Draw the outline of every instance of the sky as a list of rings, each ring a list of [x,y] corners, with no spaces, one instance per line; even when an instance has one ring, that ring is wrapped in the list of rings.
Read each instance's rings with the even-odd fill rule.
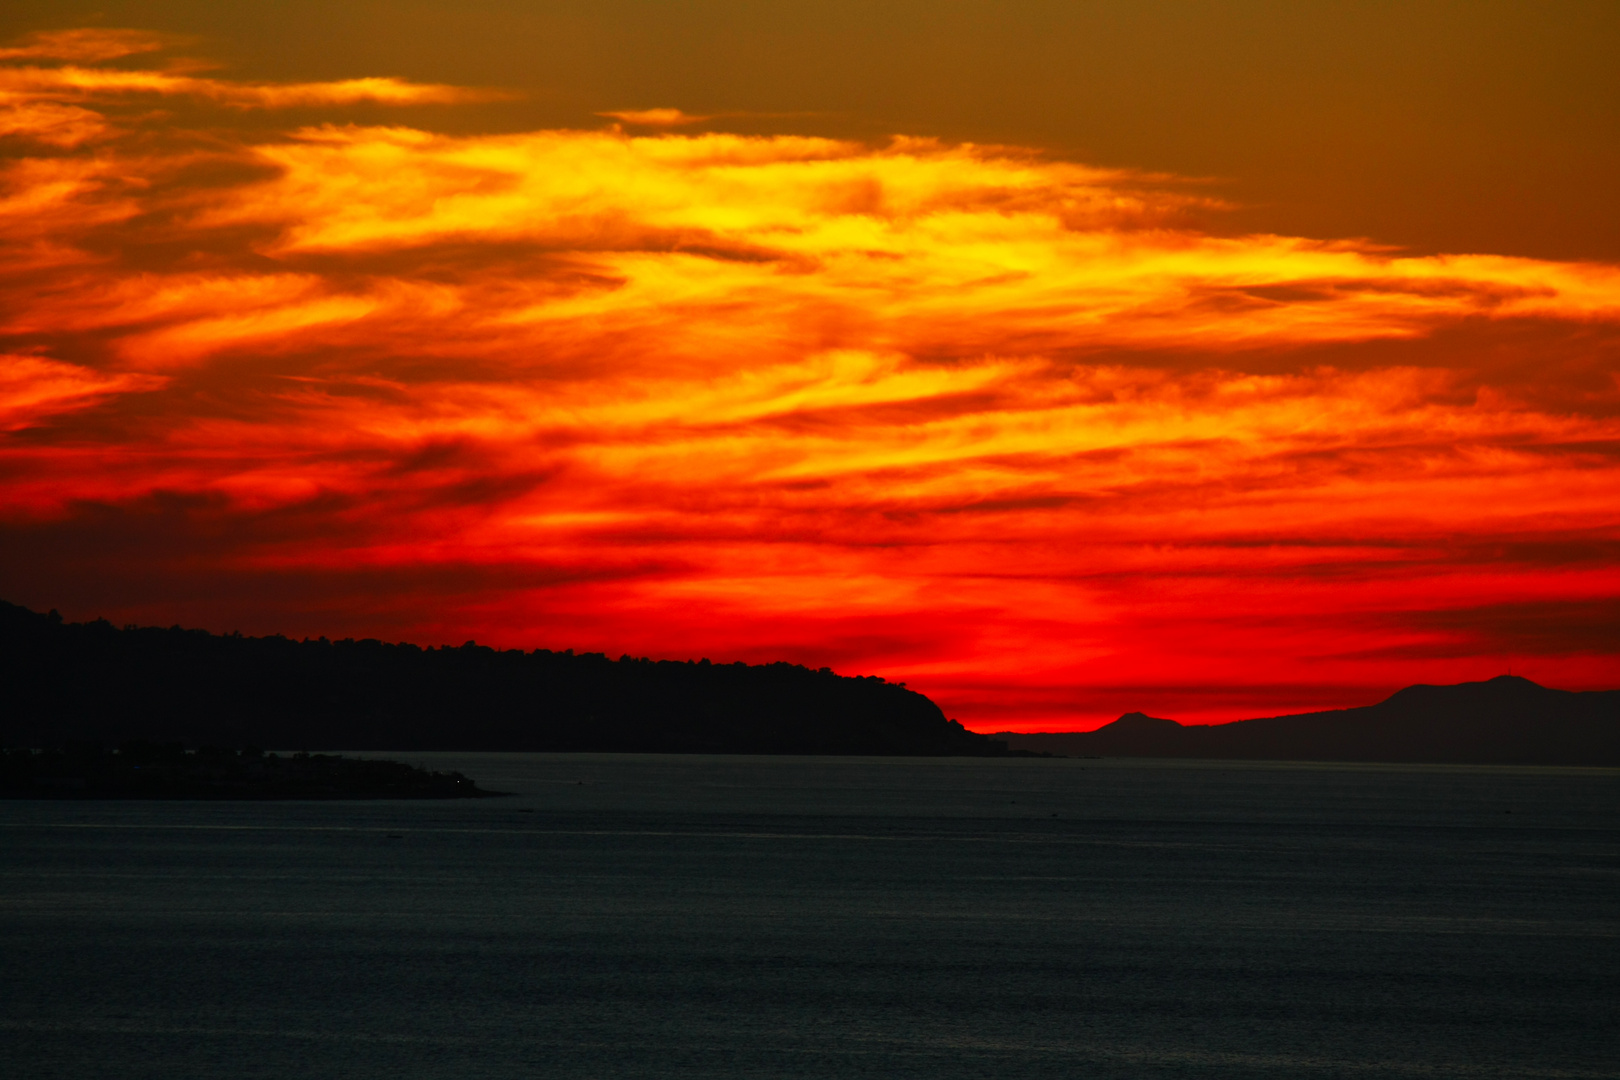
[[[1571,690],[1620,686],[1620,68],[1620,9],[1613,4],[857,3],[76,4],[20,2],[0,22],[0,597],[70,617],[269,633],[807,664],[906,682],[975,730],[1084,730],[1132,709],[1199,723],[1372,702],[1403,686],[1519,674]]]

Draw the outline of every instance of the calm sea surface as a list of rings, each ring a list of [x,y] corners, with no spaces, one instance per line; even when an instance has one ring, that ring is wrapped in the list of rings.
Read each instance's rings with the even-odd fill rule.
[[[1620,771],[1108,761],[381,754],[463,771],[513,798],[460,802],[279,803],[0,802],[0,1073],[9,1078],[366,1077],[919,1077],[1620,1077]]]

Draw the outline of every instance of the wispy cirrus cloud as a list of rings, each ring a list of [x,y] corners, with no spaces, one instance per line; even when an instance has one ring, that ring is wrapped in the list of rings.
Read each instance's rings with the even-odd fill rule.
[[[0,431],[30,427],[53,414],[87,407],[117,395],[159,390],[167,381],[161,377],[147,374],[99,372],[79,366],[26,355],[0,355]]]
[[[0,93],[12,98],[65,97],[76,100],[93,100],[119,96],[146,95],[199,98],[237,107],[280,108],[339,105],[372,102],[391,105],[460,103],[495,99],[503,96],[500,92],[412,82],[384,77],[296,83],[242,83],[164,71],[113,69],[81,66],[19,67],[0,68]]]
[[[0,409],[0,544],[32,555],[0,585],[22,600],[266,630],[387,634],[824,663],[904,677],[979,726],[1093,724],[1118,703],[1111,688],[1159,685],[1178,716],[1212,716],[1333,703],[1297,687],[1366,687],[1494,673],[1498,647],[1538,640],[1545,679],[1590,683],[1620,675],[1620,650],[1597,630],[1553,636],[1512,620],[1620,596],[1611,560],[1547,558],[1570,535],[1587,545],[1620,542],[1620,268],[1485,255],[1411,257],[1363,243],[1202,232],[1191,222],[1220,208],[1195,185],[1001,149],[901,137],[876,145],[820,138],[566,130],[470,137],[342,120],[269,135],[193,136],[170,121],[103,115],[103,102],[174,94],[231,109],[464,101],[465,91],[378,79],[277,86],[97,65],[111,41],[79,53],[13,52],[0,88],[58,113],[16,133],[41,147],[4,165]],[[1436,646],[1436,628],[1486,609],[1479,633]]]
[[[660,128],[686,126],[705,122],[715,118],[711,115],[692,115],[675,108],[651,108],[649,109],[609,111],[598,112],[597,115],[617,120],[630,125]]]
[[[76,28],[63,30],[38,32],[28,35],[15,45],[0,47],[0,61],[33,60],[57,60],[95,63],[158,51],[187,42],[184,38],[142,30],[107,28]]]
[[[93,107],[131,100],[181,98],[246,109],[281,109],[368,104],[390,105],[455,104],[509,98],[503,91],[418,83],[385,76],[318,82],[251,83],[199,76],[183,65],[164,68],[108,67],[104,62],[161,51],[186,43],[186,39],[136,30],[91,28],[37,33],[12,46],[0,48],[0,138],[13,137],[68,149],[108,135],[114,125]]]

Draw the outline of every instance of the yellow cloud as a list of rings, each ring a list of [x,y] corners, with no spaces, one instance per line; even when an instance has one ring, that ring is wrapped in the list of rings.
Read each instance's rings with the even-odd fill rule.
[[[1367,244],[1272,235],[1218,236],[1187,223],[1219,206],[1194,185],[999,148],[900,137],[879,145],[810,137],[555,130],[478,137],[339,123],[230,138],[231,108],[468,100],[469,91],[383,79],[272,85],[94,65],[112,41],[0,68],[0,126],[51,149],[10,159],[0,177],[2,422],[28,435],[0,444],[0,501],[15,517],[72,524],[85,506],[192,507],[269,525],[202,529],[219,573],[466,572],[542,583],[458,594],[453,602],[524,635],[559,624],[625,650],[653,650],[654,628],[740,655],[813,622],[815,641],[888,642],[847,648],[964,686],[1024,663],[1024,678],[1150,679],[1166,663],[1214,680],[1240,650],[1276,656],[1277,678],[1356,677],[1360,661],[1328,659],[1393,640],[1366,613],[1432,595],[1435,604],[1518,603],[1533,595],[1620,596],[1614,493],[1620,486],[1620,267],[1484,255],[1412,257]],[[221,105],[217,127],[199,135],[109,106],[146,94]],[[694,119],[658,110],[607,114],[628,124]],[[1337,629],[1302,623],[1307,607]]]

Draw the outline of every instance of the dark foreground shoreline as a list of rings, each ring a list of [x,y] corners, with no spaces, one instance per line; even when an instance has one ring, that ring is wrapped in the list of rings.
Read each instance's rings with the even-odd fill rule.
[[[488,798],[506,794],[480,789],[474,781],[458,772],[436,772],[398,762],[301,753],[285,756],[253,750],[237,751],[207,747],[188,753],[178,744],[131,743],[111,752],[94,745],[74,745],[41,751],[23,749],[0,752],[0,798],[27,799],[269,800],[420,799]]]
[[[924,695],[877,677],[849,677],[792,664],[724,664],[547,651],[499,650],[471,642],[451,648],[369,640],[258,638],[183,629],[65,622],[54,612],[43,614],[0,602],[0,745],[41,747],[83,742],[114,746],[137,740],[198,746],[276,746],[308,750],[602,752],[992,756],[1006,752],[1006,745],[965,729]]]

